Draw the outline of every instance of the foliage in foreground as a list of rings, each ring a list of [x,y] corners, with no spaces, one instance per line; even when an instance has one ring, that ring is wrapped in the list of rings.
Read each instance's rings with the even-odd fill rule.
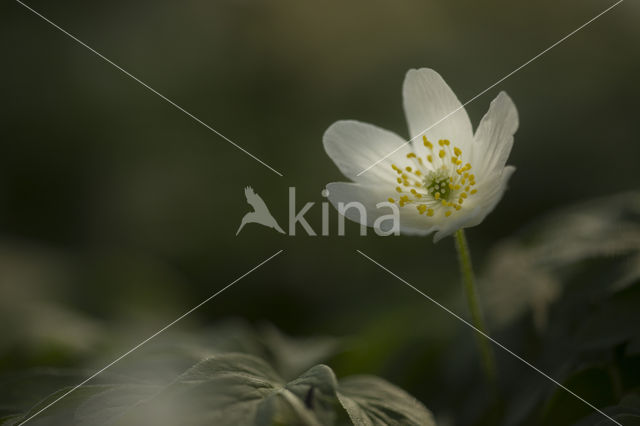
[[[382,379],[372,376],[352,376],[339,381],[327,365],[316,365],[299,377],[287,383],[264,361],[252,355],[229,353],[208,358],[196,364],[165,386],[136,383],[93,385],[82,387],[34,419],[31,424],[122,425],[174,425],[178,424],[201,425],[288,425],[292,424],[307,425],[435,425],[430,412],[410,395]],[[3,425],[18,424],[67,392],[65,387],[39,403],[23,416],[15,416],[5,419]]]
[[[262,331],[261,338],[242,322],[227,323],[210,332],[219,337],[208,349],[213,355],[199,361],[168,382],[157,377],[145,378],[145,370],[151,374],[151,369],[133,362],[129,367],[131,375],[107,375],[107,382],[83,386],[33,419],[29,424],[79,425],[221,425],[354,425],[361,426],[394,424],[435,426],[431,413],[419,402],[407,393],[379,377],[364,375],[351,376],[338,380],[330,367],[322,364],[315,365],[294,379],[287,381],[266,361],[256,355],[220,351],[230,347],[243,348],[247,351],[268,355],[281,371],[291,373],[302,367],[301,361],[311,362],[320,354],[329,354],[335,343],[328,339],[308,339],[301,341],[290,339],[270,327]],[[159,372],[170,370],[207,349],[191,340],[186,347],[160,348],[146,357]],[[69,391],[72,387],[65,387],[50,395],[23,414],[6,416],[0,423],[4,426],[17,425]],[[286,347],[286,353],[278,353]]]

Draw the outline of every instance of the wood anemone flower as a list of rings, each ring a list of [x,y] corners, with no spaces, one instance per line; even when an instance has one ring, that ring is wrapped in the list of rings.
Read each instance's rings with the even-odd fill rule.
[[[404,234],[425,235],[435,232],[434,242],[460,229],[478,225],[493,210],[504,194],[508,180],[516,168],[505,165],[513,144],[513,136],[518,127],[518,114],[514,104],[507,94],[502,92],[495,98],[474,133],[467,113],[451,89],[437,72],[425,68],[409,70],[403,83],[403,101],[411,139],[409,144],[396,134],[373,125],[351,120],[336,122],[328,128],[323,137],[324,149],[345,176],[354,182],[333,182],[327,186],[329,199],[335,207],[356,201],[364,206],[366,217],[357,209],[347,209],[344,213],[348,219],[373,227],[378,217],[389,212],[379,207],[381,202],[399,208],[400,232]]]

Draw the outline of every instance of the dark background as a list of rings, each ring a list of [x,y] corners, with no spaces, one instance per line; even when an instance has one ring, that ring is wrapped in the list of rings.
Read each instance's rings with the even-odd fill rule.
[[[354,252],[360,249],[456,311],[466,315],[452,240],[433,244],[430,238],[358,236],[358,225],[348,224],[346,237],[307,237],[300,227],[295,238],[250,224],[236,238],[235,231],[245,211],[244,186],[253,185],[286,230],[288,186],[296,186],[298,203],[317,202],[306,218],[320,232],[320,192],[328,182],[346,180],[323,151],[322,133],[334,120],[354,118],[407,135],[401,100],[401,83],[408,68],[431,67],[443,76],[463,103],[612,4],[606,1],[370,2],[228,1],[47,2],[33,0],[27,4],[285,175],[279,177],[15,2],[2,3],[0,32],[2,41],[0,187],[0,284],[6,308],[2,365],[4,371],[47,365],[100,365],[186,311],[281,248],[285,252],[176,326],[193,331],[228,316],[270,321],[290,335],[339,335],[352,339],[351,354],[333,365],[340,374],[377,373],[411,392],[438,414],[440,408],[438,373],[454,349],[473,351],[472,334],[464,326]],[[640,73],[638,3],[628,0],[466,107],[475,127],[499,90],[506,90],[517,105],[521,122],[509,163],[518,167],[503,201],[482,225],[467,232],[478,271],[482,272],[488,249],[537,217],[572,202],[638,188]],[[78,356],[47,347],[49,331],[26,333],[43,303],[59,305],[81,317],[90,329],[56,327],[56,315],[44,322],[77,346]],[[331,207],[332,232],[336,235],[338,215]],[[514,374],[533,375],[525,366],[516,366]],[[398,366],[405,363],[417,366],[410,374]],[[420,346],[421,359],[412,359],[414,345]]]

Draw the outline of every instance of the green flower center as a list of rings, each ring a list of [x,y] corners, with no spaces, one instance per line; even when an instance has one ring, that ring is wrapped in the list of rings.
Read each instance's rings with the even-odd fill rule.
[[[428,176],[425,183],[425,187],[431,196],[435,199],[442,199],[448,201],[452,191],[449,185],[449,177],[435,176]]]

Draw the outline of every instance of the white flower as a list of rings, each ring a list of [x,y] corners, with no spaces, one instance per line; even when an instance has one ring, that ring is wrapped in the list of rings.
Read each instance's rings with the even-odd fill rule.
[[[503,195],[508,179],[516,168],[505,165],[513,144],[513,136],[518,126],[518,115],[515,106],[506,93],[502,92],[493,101],[474,134],[467,113],[453,92],[438,73],[430,69],[408,70],[403,86],[403,102],[412,142],[408,144],[400,136],[375,126],[357,121],[339,121],[330,126],[323,136],[325,150],[345,176],[355,182],[330,183],[327,187],[330,201],[337,207],[339,203],[360,202],[366,209],[366,226],[373,226],[376,218],[389,212],[389,208],[376,208],[376,204],[386,201],[399,205],[401,233],[423,235],[435,232],[434,242],[460,229],[477,225],[491,212]],[[348,219],[361,223],[360,214],[357,209],[348,209],[345,214]],[[364,173],[360,173],[403,144],[402,148]],[[456,112],[427,131],[424,131],[456,109]]]

